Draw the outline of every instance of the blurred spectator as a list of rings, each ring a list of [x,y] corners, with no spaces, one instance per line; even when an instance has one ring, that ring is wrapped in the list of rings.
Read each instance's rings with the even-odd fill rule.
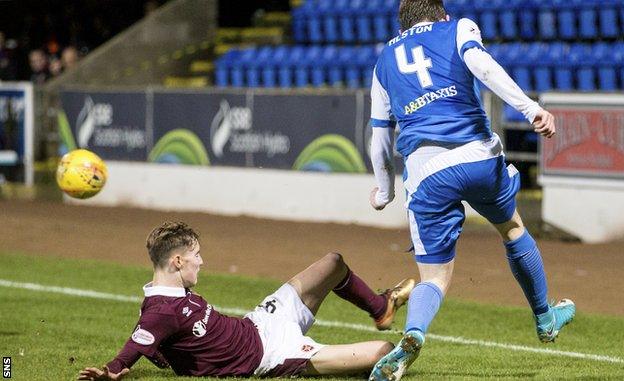
[[[31,70],[31,74],[30,81],[36,84],[43,84],[49,77],[48,66],[48,62],[47,57],[45,53],[42,49],[34,49],[29,54],[29,62]]]
[[[64,70],[71,68],[75,60],[66,67],[62,53],[62,47],[71,45],[76,48],[83,56],[139,20],[144,16],[169,0],[87,0],[83,1],[51,0],[42,1],[28,0],[0,0],[0,26],[7,36],[14,36],[14,47],[9,47],[13,69],[8,77],[0,66],[0,79],[13,79],[28,80],[33,72],[29,66],[30,57],[29,52],[42,47],[47,54],[60,57]],[[50,60],[50,67],[45,70],[58,69],[58,64]],[[0,49],[0,62],[6,54]]]
[[[51,56],[49,60],[49,73],[51,77],[55,77],[61,74],[64,70],[63,63],[62,65],[61,59],[55,56]]]
[[[0,81],[15,80],[17,79],[17,72],[15,62],[13,58],[13,52],[7,48],[6,43],[4,32],[0,31]]]
[[[62,52],[61,57],[62,66],[63,70],[70,70],[76,67],[79,60],[79,55],[78,51],[76,47],[70,45],[65,48]]]

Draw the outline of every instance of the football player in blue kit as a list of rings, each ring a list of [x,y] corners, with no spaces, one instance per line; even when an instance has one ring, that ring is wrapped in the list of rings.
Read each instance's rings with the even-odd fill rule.
[[[476,79],[481,81],[506,102],[522,113],[540,135],[550,139],[555,133],[554,116],[525,95],[499,64],[492,58],[483,45],[479,27],[469,19],[450,20],[441,0],[401,0],[398,14],[402,32],[386,44],[375,66],[371,88],[372,108],[371,114],[372,136],[371,157],[377,185],[371,193],[370,202],[375,209],[381,210],[394,199],[394,178],[393,158],[395,126],[398,122],[397,149],[405,159],[404,184],[407,194],[407,207],[411,236],[421,281],[410,294],[405,333],[398,346],[379,361],[370,376],[371,380],[398,380],[417,356],[424,342],[427,329],[437,312],[451,282],[456,245],[465,217],[463,200],[491,222],[502,236],[511,270],[522,289],[535,316],[538,337],[543,342],[552,342],[563,326],[571,321],[575,313],[575,303],[565,299],[554,305],[548,305],[546,279],[539,249],[524,225],[516,209],[515,197],[520,185],[518,171],[511,165],[506,165],[501,140],[490,130],[490,123],[482,106]]]

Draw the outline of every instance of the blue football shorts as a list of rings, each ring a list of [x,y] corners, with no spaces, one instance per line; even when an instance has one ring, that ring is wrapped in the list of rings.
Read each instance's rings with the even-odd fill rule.
[[[516,168],[511,165],[507,166],[502,151],[502,146],[499,141],[494,142],[495,146],[486,146],[486,156],[498,155],[483,160],[467,162],[451,165],[456,157],[467,156],[445,154],[436,156],[418,169],[419,173],[412,177],[412,182],[408,172],[405,185],[408,193],[407,207],[415,259],[418,263],[430,263],[437,264],[450,262],[455,256],[455,247],[465,219],[465,211],[462,201],[466,202],[491,223],[497,224],[509,221],[512,217],[516,208],[515,197],[520,187],[520,177]],[[500,147],[500,152],[489,150],[496,146]],[[406,170],[410,171],[409,158],[406,162]],[[465,150],[469,156],[476,152]],[[435,170],[440,167],[444,169]]]

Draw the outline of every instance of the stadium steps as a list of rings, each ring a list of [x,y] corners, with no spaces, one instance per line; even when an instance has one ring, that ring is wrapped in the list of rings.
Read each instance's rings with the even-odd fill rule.
[[[257,44],[279,44],[283,43],[286,35],[285,31],[286,27],[270,26],[272,27],[260,27],[238,28],[222,28],[218,29],[215,43],[218,44],[224,43],[231,44],[250,43]]]
[[[191,63],[190,68],[190,72],[195,75],[211,75],[214,70],[214,64],[212,61],[208,60],[196,60],[192,62]]]
[[[262,12],[254,21],[255,26],[260,27],[278,27],[287,30],[290,28],[291,20],[291,16],[289,12]]]
[[[210,86],[211,82],[208,76],[185,76],[181,77],[171,76],[167,76],[164,81],[164,86],[172,88],[198,88]]]

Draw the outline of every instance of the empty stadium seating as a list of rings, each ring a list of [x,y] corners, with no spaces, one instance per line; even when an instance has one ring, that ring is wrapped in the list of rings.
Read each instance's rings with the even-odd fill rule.
[[[229,51],[218,60],[216,66],[216,85],[221,86],[250,87],[272,87],[345,86],[351,88],[366,87],[370,84],[372,71],[377,56],[383,44],[359,46],[316,45],[306,46],[267,46]],[[488,51],[501,63],[524,90],[541,92],[550,90],[571,91],[614,91],[624,88],[624,42],[600,43],[591,44],[551,42],[517,43],[488,44]]]
[[[529,41],[534,39],[547,40],[566,40],[606,38],[616,38],[622,35],[624,28],[624,1],[620,0],[450,0],[445,2],[448,11],[454,18],[469,17],[482,26],[484,39],[489,40],[522,40]],[[303,5],[292,11],[294,36],[296,43],[367,43],[383,41],[396,34],[399,28],[397,18],[398,0],[307,0]]]

